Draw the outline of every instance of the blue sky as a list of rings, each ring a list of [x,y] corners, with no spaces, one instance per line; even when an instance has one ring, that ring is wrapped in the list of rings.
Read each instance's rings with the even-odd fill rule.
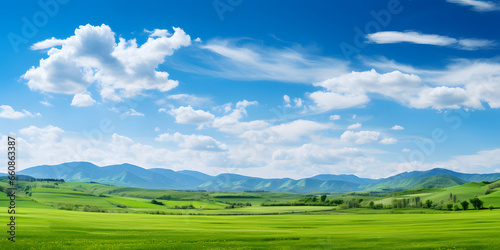
[[[317,1],[312,4],[306,1],[123,1],[119,4],[109,2],[52,0],[45,4],[9,2],[1,11],[2,55],[0,74],[0,134],[5,145],[6,136],[12,133],[19,137],[20,169],[43,164],[57,164],[70,161],[89,161],[101,166],[127,162],[147,168],[191,169],[213,174],[229,172],[262,177],[308,177],[320,173],[351,174],[366,177],[384,177],[400,172],[441,167],[464,172],[500,172],[499,124],[500,120],[500,72],[498,23],[500,6],[499,1],[459,0],[417,1]]]

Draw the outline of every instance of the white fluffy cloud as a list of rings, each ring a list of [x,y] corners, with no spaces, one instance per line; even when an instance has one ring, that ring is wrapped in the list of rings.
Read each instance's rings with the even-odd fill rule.
[[[174,117],[176,123],[187,124],[192,124],[201,125],[208,124],[213,120],[215,116],[212,114],[208,112],[201,110],[195,110],[190,106],[186,106],[188,107],[180,106],[182,107],[168,111],[168,113]]]
[[[317,91],[309,94],[309,98],[316,104],[316,108],[320,111],[326,111],[334,109],[343,109],[355,107],[360,107],[364,105],[371,100],[365,95],[353,94],[341,94],[333,92],[327,91]]]
[[[339,120],[341,118],[340,115],[332,115],[328,118],[331,120]]]
[[[357,132],[351,131],[345,131],[340,137],[342,141],[359,144],[363,144],[372,143],[378,141],[380,136],[380,132],[372,131],[361,131]]]
[[[244,109],[248,106],[254,105],[258,105],[258,102],[256,101],[250,101],[252,102],[245,100],[237,102],[236,107],[238,109]]]
[[[265,129],[259,130],[252,130],[244,132],[240,137],[247,139],[251,141],[262,143],[274,143],[284,141],[298,141],[303,137],[310,136],[314,135],[315,132],[327,129],[330,127],[328,125],[306,120],[296,120],[294,121],[274,126]]]
[[[53,38],[34,44],[31,49],[45,49],[50,48],[47,53],[49,58],[41,59],[38,67],[32,67],[22,77],[28,81],[27,85],[33,90],[45,92],[67,94],[80,94],[85,93],[90,85],[96,84],[103,99],[116,101],[141,94],[145,90],[156,90],[164,92],[176,87],[178,82],[170,79],[167,72],[156,70],[157,66],[163,63],[166,56],[172,55],[175,50],[191,44],[190,36],[179,28],[174,28],[174,34],[170,36],[166,30],[156,30],[145,43],[139,46],[135,39],[127,40],[120,38],[116,44],[115,34],[110,27],[104,24],[100,26],[88,25],[77,27],[74,35],[65,39],[57,39]],[[62,46],[58,48],[52,46]]]
[[[346,128],[350,130],[358,129],[362,127],[362,124],[358,123],[350,125]]]
[[[167,133],[159,135],[155,140],[164,142],[165,141],[173,141],[178,143],[179,147],[196,150],[219,151],[223,151],[227,150],[227,146],[224,144],[219,142],[213,138],[209,136],[201,135],[183,135],[177,132],[174,134],[169,134]]]
[[[240,148],[235,150],[236,145],[228,146],[211,137],[202,135],[164,134],[157,137],[157,141],[171,141],[177,143],[181,149],[177,150],[170,150],[163,148],[139,143],[128,137],[114,133],[105,135],[99,139],[87,139],[83,134],[66,131],[50,125],[42,128],[32,126],[20,130],[18,137],[19,147],[23,149],[19,164],[23,168],[46,164],[59,164],[63,162],[82,161],[89,161],[99,165],[108,165],[126,162],[147,168],[162,167],[176,170],[189,169],[196,170],[211,174],[218,174],[227,172],[268,177],[284,177],[301,178],[321,173],[355,173],[370,177],[385,177],[396,172],[415,170],[423,170],[439,167],[445,167],[464,172],[477,172],[482,173],[493,172],[500,167],[500,149],[481,151],[476,154],[457,156],[448,161],[433,163],[419,163],[381,162],[373,158],[369,149],[361,149],[340,145],[307,143],[294,146],[250,144],[242,144]],[[1,136],[1,143],[5,143],[7,136]],[[369,141],[377,142],[374,135]],[[354,139],[354,143],[363,136],[359,134],[359,138]]]
[[[476,11],[482,12],[487,11],[491,11],[500,10],[500,8],[498,4],[494,2],[490,1],[474,0],[447,0],[447,2],[453,3],[465,6],[470,6]]]
[[[395,71],[381,75],[372,69],[371,71],[359,72],[354,72],[313,84],[316,86],[320,86],[328,90],[311,93],[309,97],[317,104],[314,108],[321,111],[326,111],[332,109],[348,108],[363,105],[370,101],[369,94],[378,94],[409,107],[422,109],[427,108],[441,109],[450,108],[458,108],[462,106],[477,108],[482,108],[480,99],[486,100],[485,96],[478,99],[477,95],[482,89],[474,91],[473,88],[481,88],[481,86],[472,85],[465,88],[459,87],[451,87],[445,86],[431,87],[423,83],[419,76],[412,74],[406,74],[399,71]],[[494,106],[500,103],[491,99],[487,99]]]
[[[216,117],[213,122],[212,126],[223,132],[234,134],[240,134],[250,130],[262,129],[268,127],[269,123],[262,120],[255,120],[246,122],[240,121],[247,113],[245,108],[250,105],[257,105],[257,101],[249,102],[245,100],[237,103],[236,106],[237,108],[227,115],[220,117]],[[225,105],[225,112],[231,112],[231,105]]]
[[[411,43],[431,45],[442,46],[450,46],[466,50],[474,50],[482,48],[487,48],[492,46],[496,43],[490,40],[480,39],[457,39],[449,37],[439,35],[431,34],[424,34],[417,32],[412,32],[408,31],[404,32],[392,31],[383,31],[375,33],[371,34],[368,34],[367,37],[370,41],[380,44],[399,43],[406,42]]]
[[[11,106],[7,105],[1,105],[0,108],[0,118],[13,119],[18,119],[23,118],[29,116],[27,117],[41,116],[40,113],[34,114],[31,113],[31,112],[24,110],[22,112],[18,111],[15,111]]]
[[[73,99],[71,104],[72,106],[81,107],[85,107],[92,106],[95,102],[95,100],[88,94],[76,94]]]
[[[404,130],[404,127],[398,125],[394,125],[391,129],[392,130]]]
[[[19,134],[28,138],[31,140],[36,141],[42,141],[57,142],[61,140],[61,136],[65,131],[57,127],[50,125],[44,128],[39,128],[35,126],[31,126],[27,128],[24,128],[19,131]]]
[[[290,103],[290,97],[288,95],[284,95],[283,98],[285,103]]]
[[[464,59],[456,60],[451,64],[442,70],[431,70],[414,68],[410,66],[399,64],[393,61],[383,59],[378,61],[367,61],[370,65],[387,70],[391,70],[395,69],[418,74],[424,81],[428,83],[421,91],[418,98],[412,98],[409,106],[419,108],[424,108],[434,102],[432,108],[456,108],[459,106],[468,107],[476,109],[483,109],[483,103],[487,103],[492,108],[500,108],[500,88],[497,87],[500,80],[500,64],[497,59],[487,60],[472,60]],[[430,86],[439,86],[434,88]]]

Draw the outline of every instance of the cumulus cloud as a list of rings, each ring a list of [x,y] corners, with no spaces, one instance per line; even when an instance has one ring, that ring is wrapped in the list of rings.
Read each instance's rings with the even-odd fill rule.
[[[32,126],[19,130],[19,134],[22,136],[26,136],[28,138],[33,141],[40,141],[57,142],[61,140],[61,136],[65,131],[58,127],[57,127],[50,125],[43,128],[39,128],[35,126]]]
[[[192,124],[201,125],[208,124],[213,120],[215,116],[212,114],[208,112],[201,110],[194,110],[191,106],[187,106],[187,107],[182,106],[176,109],[171,109],[171,110],[167,112],[174,117],[176,123],[187,124]],[[165,112],[165,109],[160,109],[160,111],[164,110]]]
[[[88,161],[101,166],[124,163],[125,162],[133,164],[146,168],[153,168],[162,167],[177,170],[192,169],[208,173],[219,173],[223,172],[225,162],[228,158],[227,152],[219,150],[196,150],[184,148],[177,150],[169,150],[159,147],[155,147],[135,142],[132,138],[114,133],[106,136],[99,140],[90,140],[79,133],[66,132],[57,127],[49,125],[50,126],[40,128],[33,126],[20,130],[17,138],[19,147],[23,149],[23,153],[19,159],[19,164],[23,169],[32,166],[50,164],[59,164],[65,162],[84,161]],[[2,136],[2,142],[6,141],[6,136]]]
[[[346,128],[352,130],[361,128],[362,126],[362,124],[358,123],[350,125]]]
[[[315,109],[321,111],[326,111],[334,109],[343,109],[355,107],[362,107],[371,100],[365,95],[353,94],[341,94],[333,92],[327,91],[317,91],[310,94],[309,93],[309,97],[316,105]]]
[[[474,50],[482,48],[487,48],[495,45],[494,41],[483,39],[457,39],[445,36],[438,35],[432,34],[424,34],[417,32],[405,31],[407,32],[389,31],[384,31],[366,35],[371,42],[381,44],[400,43],[405,42],[419,44],[433,45],[440,46],[450,46],[466,50]]]
[[[333,109],[348,108],[363,105],[370,101],[369,94],[378,94],[409,107],[422,109],[427,108],[441,109],[450,108],[454,109],[464,106],[476,108],[481,108],[481,102],[469,91],[465,88],[444,86],[434,87],[424,84],[421,78],[413,74],[406,74],[399,71],[394,71],[389,73],[381,74],[372,69],[371,71],[359,72],[354,72],[313,84],[316,86],[320,86],[328,90],[313,92],[309,96],[316,104],[313,108],[320,111],[325,111]]]
[[[89,94],[76,94],[73,99],[71,104],[72,106],[81,107],[86,107],[94,105],[95,101]]]
[[[404,127],[398,125],[394,125],[391,129],[392,130],[404,130]]]
[[[0,118],[11,119],[18,119],[26,117],[42,116],[41,115],[40,113],[34,114],[31,113],[31,112],[24,110],[22,112],[18,111],[15,111],[11,106],[7,105],[1,105],[0,108]]]
[[[423,81],[427,83],[418,94],[422,97],[416,98],[409,97],[412,102],[410,107],[423,108],[436,100],[436,105],[432,105],[433,108],[455,108],[459,106],[467,107],[477,109],[484,109],[483,103],[487,103],[492,108],[500,108],[500,89],[496,87],[500,81],[500,64],[497,59],[486,59],[478,60],[460,59],[456,60],[451,64],[447,65],[445,69],[435,70],[421,69],[415,68],[392,61],[382,59],[377,61],[367,61],[368,64],[387,70],[395,69],[404,71],[419,75]],[[431,86],[439,86],[433,88]],[[442,99],[440,95],[444,95]]]
[[[500,8],[498,4],[494,2],[490,1],[474,0],[447,0],[447,2],[453,3],[465,6],[470,6],[474,10],[480,12],[482,12],[500,10]]]
[[[290,97],[288,95],[284,95],[283,98],[285,103],[290,103]]]
[[[155,140],[164,142],[165,141],[172,141],[178,143],[179,147],[196,150],[219,151],[223,151],[227,150],[227,146],[220,142],[209,136],[201,135],[183,135],[178,132],[172,135],[167,133],[159,135]]]
[[[260,130],[250,130],[243,133],[240,137],[253,141],[264,143],[274,143],[284,141],[298,141],[303,137],[310,136],[314,135],[315,132],[327,129],[330,127],[328,125],[306,120],[296,120],[288,123],[285,123]]]
[[[332,115],[328,118],[331,120],[339,120],[341,118],[340,115]]]
[[[74,35],[64,39],[57,39],[53,38],[34,44],[31,49],[43,49],[50,48],[47,53],[48,57],[40,60],[39,66],[30,68],[23,76],[31,90],[46,92],[77,95],[85,93],[92,84],[96,84],[102,99],[117,101],[139,95],[145,90],[155,90],[164,92],[174,88],[178,85],[178,81],[171,80],[167,72],[156,70],[158,65],[164,63],[165,57],[171,55],[180,48],[191,44],[190,36],[179,28],[173,28],[175,34],[171,35],[165,30],[157,30],[151,34],[146,42],[139,46],[135,39],[127,40],[120,38],[117,44],[114,33],[108,25],[94,26],[89,24],[77,28]],[[61,48],[52,47],[61,45]]]
[[[35,50],[40,50],[50,48],[57,46],[60,46],[65,44],[65,40],[61,39],[57,39],[53,37],[50,39],[49,39],[42,41],[36,43],[31,46],[30,49]]]
[[[220,117],[216,117],[211,126],[223,132],[234,134],[240,134],[246,131],[260,129],[268,127],[269,123],[262,120],[255,120],[246,122],[240,121],[243,117],[247,115],[246,107],[252,105],[256,105],[259,103],[256,101],[250,102],[246,100],[237,102],[235,109],[231,109],[231,104],[222,105],[225,113],[232,112],[228,114]]]
[[[253,105],[258,105],[258,102],[256,101],[250,101],[252,102],[245,100],[237,102],[236,107],[238,109],[244,109],[248,106]]]
[[[345,131],[340,137],[342,141],[359,144],[363,144],[372,143],[378,141],[380,136],[380,132],[372,131],[361,131],[357,132],[351,131]]]
[[[217,129],[224,132],[234,134],[240,134],[248,130],[261,129],[269,126],[269,123],[262,120],[255,120],[246,122],[240,121],[246,114],[246,110],[236,109],[229,114],[224,116],[215,118],[212,126]]]

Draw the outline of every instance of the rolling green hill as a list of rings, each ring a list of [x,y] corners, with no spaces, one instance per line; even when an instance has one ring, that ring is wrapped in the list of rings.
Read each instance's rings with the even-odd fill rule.
[[[38,178],[49,178],[64,179],[69,182],[96,182],[119,186],[155,189],[186,190],[229,191],[235,192],[250,191],[309,193],[317,192],[336,193],[359,191],[393,191],[420,188],[442,188],[460,185],[468,182],[493,181],[500,179],[500,174],[465,174],[438,168],[426,171],[415,171],[402,173],[387,178],[377,179],[360,178],[353,175],[319,175],[309,178],[297,179],[283,178],[269,179],[232,174],[223,174],[212,176],[191,170],[175,171],[161,168],[147,169],[129,164],[124,164],[100,167],[88,162],[74,162],[51,166],[46,165],[25,169],[18,173]]]

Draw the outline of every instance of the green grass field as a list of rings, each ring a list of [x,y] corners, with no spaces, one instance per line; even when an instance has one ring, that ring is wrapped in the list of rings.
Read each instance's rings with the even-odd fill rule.
[[[496,210],[490,211],[486,210],[440,214],[379,214],[361,215],[357,214],[343,215],[298,215],[217,216],[161,215],[111,213],[92,213],[36,208],[20,209],[17,220],[18,226],[17,242],[13,243],[3,239],[0,244],[2,249],[90,249],[163,249],[167,248],[186,249],[215,248],[264,249],[272,248],[291,249],[309,248],[340,249],[494,249],[500,245],[500,212]],[[7,216],[2,212],[0,220],[7,221]]]
[[[368,201],[391,204],[391,200],[418,196],[424,199],[431,199],[437,203],[441,200],[449,201],[449,193],[456,194],[458,198],[463,200],[477,196],[484,201],[485,208],[491,204],[498,208],[500,204],[500,190],[494,189],[488,196],[483,193],[489,184],[481,183],[472,183],[446,188],[408,191],[371,197],[364,193],[327,196],[329,198],[364,199],[360,208],[341,209],[335,206],[259,206],[263,202],[288,202],[300,199],[305,195],[281,193],[244,193],[188,192],[115,187],[91,183],[60,183],[56,185],[45,183],[20,183],[20,189],[25,190],[26,185],[31,196],[20,191],[16,201],[16,225],[17,235],[15,243],[9,241],[7,232],[0,241],[0,249],[199,249],[219,249],[223,248],[246,249],[300,249],[305,248],[328,249],[495,249],[500,243],[500,209],[489,210],[447,211],[427,208],[373,209],[366,207]],[[10,221],[7,212],[8,200],[3,192],[0,198],[0,206],[5,208],[0,214],[0,222],[6,224]],[[87,205],[99,208],[106,212],[84,212],[82,207]],[[74,211],[61,210],[60,203],[80,206]],[[228,209],[228,204],[251,203],[251,206],[239,206]],[[151,199],[157,199],[165,205],[152,204]],[[176,207],[194,205],[189,209],[174,208]],[[5,183],[0,182],[0,186],[5,187]]]

